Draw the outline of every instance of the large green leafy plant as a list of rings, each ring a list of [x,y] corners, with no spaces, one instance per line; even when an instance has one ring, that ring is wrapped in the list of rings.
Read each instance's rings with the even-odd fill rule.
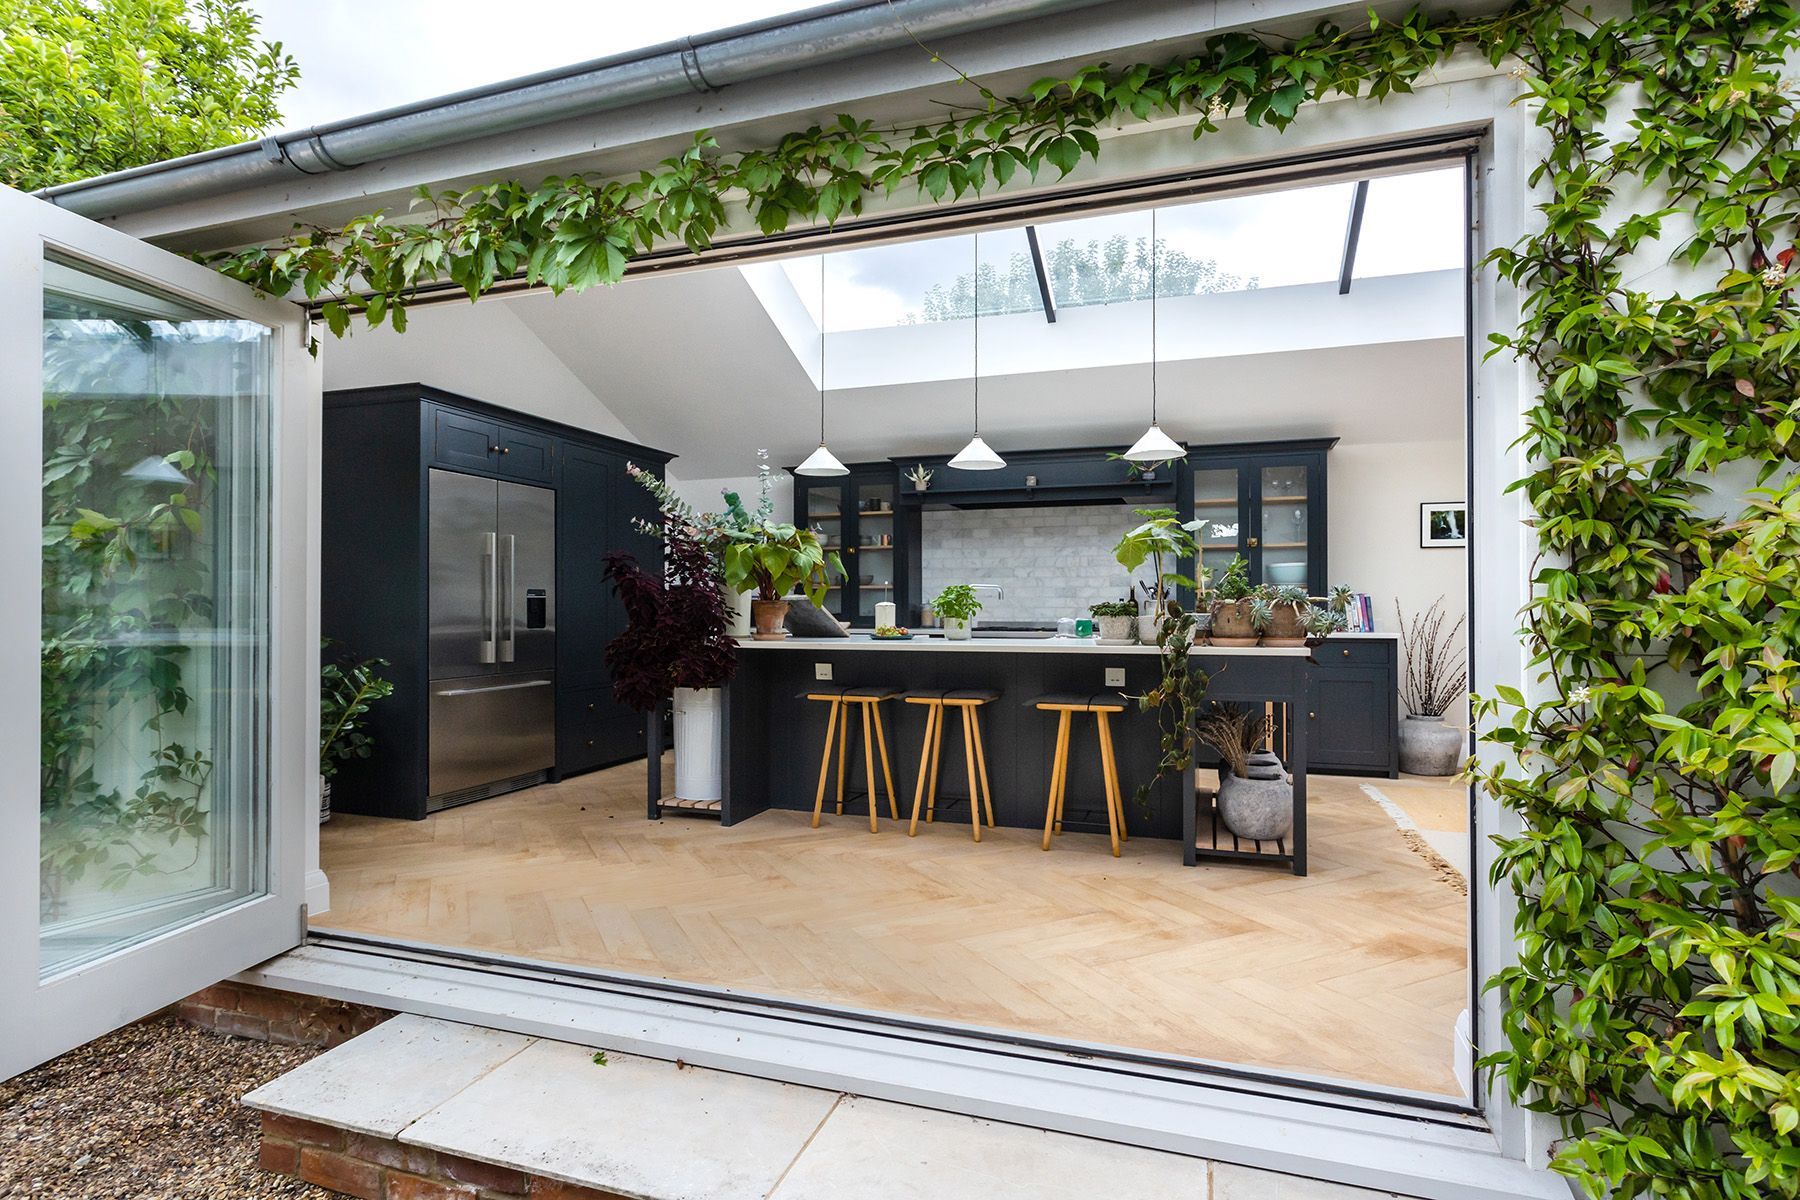
[[[247,0],[0,0],[0,183],[26,191],[252,139],[280,119],[278,97],[298,80],[298,67],[279,45],[258,38],[258,17]]]
[[[379,214],[216,259],[220,268],[274,292],[322,297],[330,328],[400,317],[418,288],[448,280],[475,296],[514,274],[559,291],[619,280],[634,253],[674,240],[700,251],[726,226],[731,195],[763,232],[859,214],[867,197],[909,187],[942,201],[1051,171],[1064,176],[1101,152],[1099,131],[1132,120],[1186,116],[1203,137],[1228,115],[1282,129],[1311,101],[1332,96],[1387,97],[1463,47],[1512,68],[1541,128],[1537,232],[1483,264],[1519,288],[1527,310],[1520,330],[1492,335],[1541,385],[1521,446],[1530,468],[1521,484],[1542,554],[1523,633],[1541,674],[1528,691],[1501,689],[1475,707],[1486,738],[1474,775],[1522,824],[1501,846],[1495,879],[1518,892],[1519,964],[1499,974],[1504,1046],[1487,1061],[1513,1093],[1562,1121],[1554,1162],[1593,1195],[1745,1198],[1800,1195],[1800,995],[1795,870],[1800,814],[1795,778],[1796,504],[1796,323],[1792,276],[1800,202],[1791,63],[1800,47],[1787,0],[1631,1],[1595,15],[1537,1],[1471,20],[1414,14],[1289,38],[1225,32],[1173,63],[1090,67],[1006,98],[974,85],[970,109],[932,125],[887,130],[849,115],[741,153],[724,153],[703,133],[688,150],[633,178],[505,182],[424,198],[424,211],[401,221]],[[1768,486],[1754,495],[1703,497],[1706,483],[1749,476]],[[1684,274],[1649,290],[1671,256]]]

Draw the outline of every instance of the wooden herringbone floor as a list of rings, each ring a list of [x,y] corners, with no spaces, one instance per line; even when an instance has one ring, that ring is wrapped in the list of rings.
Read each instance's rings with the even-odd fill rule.
[[[1184,869],[1174,843],[1133,838],[1116,861],[1100,835],[1067,834],[1046,854],[1032,830],[991,830],[977,846],[960,821],[922,828],[916,840],[888,821],[872,836],[862,815],[831,818],[814,831],[806,814],[773,810],[728,830],[705,818],[643,819],[643,767],[639,763],[454,809],[419,823],[338,815],[322,831],[322,861],[331,883],[332,907],[315,925],[748,989],[752,991],[1454,1095],[1453,1024],[1468,998],[1466,900],[1435,874],[1352,779],[1312,780],[1310,876],[1239,865]],[[1378,781],[1390,797],[1441,784]]]

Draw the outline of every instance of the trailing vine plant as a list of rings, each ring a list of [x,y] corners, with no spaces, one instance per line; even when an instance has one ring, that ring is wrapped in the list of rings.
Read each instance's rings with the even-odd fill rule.
[[[890,130],[850,117],[730,153],[709,136],[634,178],[498,182],[457,193],[422,193],[415,213],[299,230],[290,242],[214,258],[218,268],[272,292],[320,298],[331,331],[403,318],[418,289],[449,280],[473,297],[514,275],[558,291],[618,281],[632,257],[673,243],[704,252],[739,203],[762,232],[856,216],[870,197],[909,188],[942,202],[1052,171],[1065,176],[1100,153],[1099,131],[1117,122],[1185,115],[1203,137],[1229,114],[1281,130],[1312,100],[1397,93],[1460,48],[1512,69],[1541,129],[1539,231],[1483,263],[1520,289],[1526,316],[1518,331],[1491,333],[1494,353],[1516,356],[1542,385],[1522,440],[1530,473],[1516,485],[1528,500],[1541,557],[1522,633],[1540,674],[1528,690],[1500,688],[1474,705],[1485,748],[1470,774],[1520,819],[1520,833],[1501,839],[1494,879],[1518,893],[1519,962],[1489,983],[1501,993],[1504,1046],[1484,1061],[1518,1098],[1563,1123],[1553,1164],[1593,1195],[1734,1198],[1800,1195],[1800,907],[1795,900],[1800,831],[1794,686],[1800,627],[1800,493],[1793,263],[1800,210],[1793,89],[1783,70],[1799,48],[1788,0],[1629,1],[1599,14],[1530,0],[1472,19],[1420,14],[1286,39],[1221,33],[1196,54],[1165,65],[1093,66],[1003,98],[970,81],[972,104],[941,124]]]

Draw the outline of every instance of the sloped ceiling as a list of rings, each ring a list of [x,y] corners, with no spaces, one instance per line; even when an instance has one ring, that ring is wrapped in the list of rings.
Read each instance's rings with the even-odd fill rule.
[[[631,280],[618,287],[559,297],[537,294],[501,301],[549,348],[638,440],[680,454],[674,469],[685,480],[752,474],[756,448],[768,447],[776,464],[791,467],[818,442],[818,391],[742,275],[731,268]],[[1164,362],[1158,373],[1161,422],[1172,437],[1191,444],[1335,435],[1396,442],[1457,438],[1462,433],[1464,366],[1461,338],[1440,338]],[[1149,416],[1149,367],[1132,364],[982,378],[981,431],[997,449],[1130,443],[1141,431]],[[833,451],[846,462],[955,452],[969,436],[972,382],[964,379],[833,390],[828,399],[828,434]]]

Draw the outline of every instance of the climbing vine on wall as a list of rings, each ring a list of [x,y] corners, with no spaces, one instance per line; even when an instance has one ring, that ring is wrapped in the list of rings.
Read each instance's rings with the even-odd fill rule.
[[[1800,199],[1794,89],[1782,72],[1800,41],[1786,0],[1639,1],[1597,14],[1534,1],[1479,19],[1413,15],[1279,41],[1239,32],[1211,38],[1201,53],[1163,66],[1093,67],[1008,98],[974,87],[967,112],[935,126],[885,130],[848,116],[760,148],[726,152],[709,136],[636,178],[499,182],[456,194],[422,194],[414,213],[301,230],[288,243],[217,258],[217,267],[272,292],[322,297],[330,329],[394,321],[418,288],[450,280],[474,296],[515,275],[558,291],[618,281],[631,257],[675,240],[703,252],[739,204],[765,233],[857,216],[869,198],[911,187],[940,202],[1051,172],[1064,176],[1101,152],[1100,132],[1115,123],[1185,114],[1200,138],[1229,114],[1281,130],[1312,100],[1397,93],[1460,48],[1512,69],[1543,133],[1538,232],[1483,264],[1519,287],[1526,313],[1520,330],[1492,334],[1494,353],[1516,355],[1542,385],[1522,438],[1539,563],[1522,633],[1537,670],[1526,692],[1501,687],[1475,705],[1486,731],[1473,778],[1520,818],[1521,832],[1501,839],[1495,878],[1517,890],[1520,961],[1489,983],[1503,995],[1503,1046],[1485,1062],[1517,1097],[1563,1122],[1554,1164],[1594,1195],[1744,1198],[1800,1194],[1800,936],[1797,645],[1800,640],[1800,495],[1796,395],[1800,331],[1792,294]]]

